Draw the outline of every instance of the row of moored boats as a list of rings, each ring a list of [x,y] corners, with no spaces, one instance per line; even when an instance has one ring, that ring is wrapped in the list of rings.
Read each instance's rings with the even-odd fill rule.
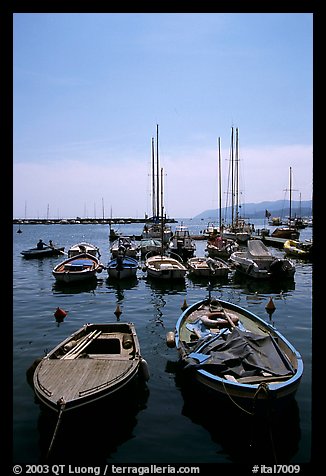
[[[303,371],[303,362],[300,354],[284,336],[271,324],[240,306],[212,297],[209,291],[209,296],[185,308],[177,320],[173,331],[167,332],[166,341],[168,347],[176,347],[179,352],[181,364],[190,378],[215,391],[253,409],[267,401],[280,401],[294,394],[300,382]],[[101,324],[86,324],[60,343],[32,366],[32,382],[36,397],[47,407],[60,413],[67,410],[79,408],[116,393],[137,377],[145,381],[149,378],[148,364],[141,354],[137,333],[133,323],[112,322]],[[248,260],[252,261],[251,277],[267,277],[268,273],[278,277],[282,273],[293,277],[294,270],[289,260],[275,258],[260,240],[248,240],[245,250],[229,250],[229,263],[220,258],[210,256],[196,257],[192,240],[186,227],[179,227],[174,235],[174,243],[171,236],[165,246],[158,251],[143,248],[130,237],[120,236],[110,247],[112,258],[105,267],[100,261],[100,253],[98,247],[86,242],[77,243],[68,249],[68,257],[53,269],[53,274],[57,281],[68,283],[91,277],[106,268],[109,275],[119,279],[128,276],[127,269],[139,269],[138,253],[144,258],[144,268],[151,277],[162,279],[184,278],[185,273],[197,270],[198,276],[217,276],[219,271],[226,266],[229,273],[231,263],[237,271],[248,267]],[[153,245],[151,237],[147,236],[146,246]],[[179,251],[178,258],[171,257],[175,251]],[[223,241],[216,245],[220,251]],[[64,252],[52,244],[52,248]],[[185,243],[191,245],[186,250]]]

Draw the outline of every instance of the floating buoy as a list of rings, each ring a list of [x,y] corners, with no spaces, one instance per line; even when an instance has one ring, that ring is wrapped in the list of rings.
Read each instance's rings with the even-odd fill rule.
[[[184,299],[183,306],[182,304],[181,308],[183,311],[187,309],[188,307],[188,305],[186,299]]]
[[[175,337],[175,333],[172,331],[171,331],[166,334],[166,343],[169,348],[172,348],[176,346]]]
[[[122,313],[122,312],[120,308],[119,304],[118,304],[114,313],[118,319],[119,319],[119,318]]]
[[[269,301],[266,305],[265,308],[268,313],[268,314],[272,314],[275,310],[276,308],[273,301],[272,297],[270,297]]]
[[[65,316],[66,318],[67,313],[68,312],[58,307],[57,308],[54,314],[55,318],[59,320],[64,318]]]

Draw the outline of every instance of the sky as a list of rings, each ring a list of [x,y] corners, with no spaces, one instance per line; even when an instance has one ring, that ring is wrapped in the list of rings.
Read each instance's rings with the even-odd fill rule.
[[[219,207],[218,137],[221,141],[222,207],[229,196],[227,182],[229,168],[231,129],[239,128],[240,203],[254,203],[284,199],[288,195],[290,166],[292,170],[292,200],[312,200],[313,174],[313,14],[307,13],[14,13],[13,22],[13,218],[133,217],[140,218],[152,214],[152,140],[158,128],[159,167],[163,169],[163,193],[164,211],[170,217],[191,218],[206,210]]]

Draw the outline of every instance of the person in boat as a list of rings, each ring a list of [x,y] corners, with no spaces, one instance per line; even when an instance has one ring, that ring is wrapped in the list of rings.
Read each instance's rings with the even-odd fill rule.
[[[123,268],[123,261],[126,254],[126,250],[125,246],[121,245],[120,245],[118,249],[118,253],[116,261],[118,270],[122,270]]]
[[[54,244],[53,244],[52,240],[49,240],[49,246],[52,248],[54,248]]]
[[[45,246],[44,241],[43,243],[42,239],[40,239],[36,246],[37,246],[38,251],[39,250],[43,250]]]

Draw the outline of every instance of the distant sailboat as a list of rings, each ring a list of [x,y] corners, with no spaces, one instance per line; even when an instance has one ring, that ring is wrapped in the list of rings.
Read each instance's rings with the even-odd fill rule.
[[[276,228],[272,233],[271,235],[272,237],[288,239],[299,239],[300,233],[297,228],[293,225],[292,218],[292,190],[293,192],[292,185],[292,167],[290,167],[289,174],[289,214],[288,225]]]

